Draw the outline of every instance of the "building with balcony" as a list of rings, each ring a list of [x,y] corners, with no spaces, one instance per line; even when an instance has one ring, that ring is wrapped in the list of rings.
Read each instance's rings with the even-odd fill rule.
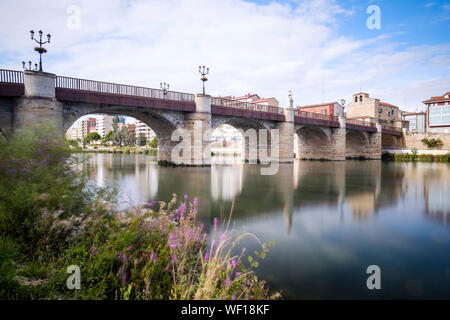
[[[151,141],[156,135],[152,129],[142,121],[136,119],[135,126],[136,133],[136,137],[137,137],[142,133],[146,137],[147,141]]]
[[[98,132],[102,138],[106,136],[112,129],[113,121],[113,116],[107,115],[103,115],[98,118],[97,121],[97,128]]]
[[[432,97],[424,102],[427,107],[427,126],[428,132],[435,133],[450,133],[450,92],[443,94],[445,95]]]

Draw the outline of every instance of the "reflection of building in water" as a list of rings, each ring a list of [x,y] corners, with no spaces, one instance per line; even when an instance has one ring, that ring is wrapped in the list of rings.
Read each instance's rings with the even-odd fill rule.
[[[365,220],[372,215],[375,211],[375,202],[376,198],[374,192],[365,192],[367,193],[356,194],[347,196],[346,199],[347,206],[349,207],[352,212],[353,216],[361,220]]]
[[[231,200],[235,198],[242,190],[243,182],[243,165],[238,165],[234,166],[211,166],[211,193],[213,201],[222,200]]]
[[[149,161],[142,161],[146,158],[143,156],[141,157],[137,156],[135,158],[135,173],[136,185],[139,193],[143,196],[147,197],[154,200],[156,199],[158,190],[158,173],[157,166]]]
[[[425,197],[426,215],[431,218],[439,221],[445,225],[449,225],[450,205],[450,179],[448,167],[447,165],[444,165],[437,175],[425,180]]]

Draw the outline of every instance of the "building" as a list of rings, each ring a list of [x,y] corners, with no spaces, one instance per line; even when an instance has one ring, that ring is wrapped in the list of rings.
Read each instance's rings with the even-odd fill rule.
[[[97,129],[97,122],[96,118],[87,118],[89,119],[82,120],[81,123],[83,138],[87,136],[90,132],[98,132]]]
[[[405,112],[402,116],[403,120],[409,121],[409,127],[408,131],[411,132],[419,132],[424,133],[422,132],[427,132],[427,117],[426,112],[410,113]]]
[[[437,133],[450,133],[450,92],[443,94],[445,95],[432,97],[428,100],[424,101],[427,107],[427,126],[428,132]]]
[[[344,107],[342,106],[337,102],[328,102],[330,103],[316,104],[314,105],[300,106],[294,109],[306,112],[323,114],[324,115],[340,116],[343,117],[344,115]]]
[[[69,140],[83,140],[83,133],[81,125],[81,123],[76,123],[76,124],[69,128],[66,134],[66,139]]]
[[[347,119],[356,119],[376,123],[386,124],[401,128],[408,128],[408,121],[402,119],[402,113],[399,107],[389,103],[380,101],[379,99],[371,98],[368,93],[359,92],[361,93],[354,94],[352,101],[346,108],[346,115]]]
[[[132,137],[136,137],[136,124],[132,123],[129,123],[125,125],[128,127],[128,131],[129,131]]]
[[[136,124],[136,137],[137,137],[142,133],[146,137],[147,141],[151,141],[156,135],[152,129],[142,121],[136,119],[135,126]]]
[[[106,136],[112,129],[113,121],[113,116],[107,115],[103,115],[98,118],[97,121],[97,128],[98,132],[102,138]]]
[[[279,107],[279,103],[277,99],[273,97],[267,98],[262,98],[258,95],[256,94],[252,94],[248,93],[247,95],[240,97],[224,97],[224,100],[228,98],[233,101],[246,102],[253,103],[261,105],[275,107]]]

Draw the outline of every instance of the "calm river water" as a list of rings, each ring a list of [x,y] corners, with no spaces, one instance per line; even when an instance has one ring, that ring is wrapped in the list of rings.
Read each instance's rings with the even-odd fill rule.
[[[339,299],[450,298],[450,165],[437,163],[387,163],[376,161],[318,162],[297,161],[294,165],[281,165],[277,175],[261,176],[259,166],[243,164],[237,159],[226,165],[214,165],[210,168],[177,168],[157,167],[155,156],[115,154],[84,154],[84,169],[92,181],[101,186],[114,185],[120,190],[121,207],[154,200],[170,200],[173,193],[199,198],[199,218],[210,228],[214,217],[223,217],[229,214],[233,198],[236,202],[232,218],[234,229],[255,233],[261,241],[276,241],[276,246],[272,248],[257,270],[261,278],[266,279],[271,288],[281,291],[284,299],[323,298]],[[378,265],[381,269],[381,290],[368,291],[366,268],[371,265]],[[259,248],[256,241],[248,239],[243,244],[250,253]]]

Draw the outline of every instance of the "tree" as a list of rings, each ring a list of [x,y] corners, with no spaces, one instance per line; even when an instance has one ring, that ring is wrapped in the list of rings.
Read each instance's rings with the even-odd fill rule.
[[[113,131],[109,131],[102,140],[103,143],[105,143],[109,141],[113,140]]]
[[[85,140],[88,144],[89,143],[92,141],[97,141],[101,139],[101,137],[97,132],[93,131],[93,132],[88,133],[86,137],[85,136]]]
[[[147,138],[146,138],[144,133],[140,132],[137,138],[137,145],[143,147],[141,146],[145,146],[147,143]]]
[[[148,142],[148,145],[153,148],[157,148],[158,142],[158,138],[155,136],[152,140]]]

